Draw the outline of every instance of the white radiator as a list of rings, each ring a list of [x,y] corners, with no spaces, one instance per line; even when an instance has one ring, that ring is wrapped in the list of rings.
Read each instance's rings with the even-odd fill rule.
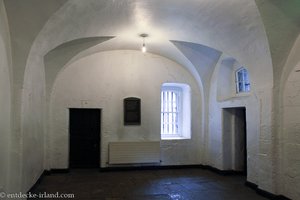
[[[160,162],[160,142],[158,141],[149,141],[145,142],[110,142],[109,145],[109,164],[129,164],[150,163],[156,163]]]

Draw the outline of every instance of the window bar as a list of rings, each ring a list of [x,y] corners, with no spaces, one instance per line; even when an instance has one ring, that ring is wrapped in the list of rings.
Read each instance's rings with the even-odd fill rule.
[[[161,96],[162,100],[161,105],[161,131],[163,134],[172,135],[178,135],[179,133],[180,127],[179,123],[180,119],[179,120],[180,104],[179,106],[180,98],[180,93],[177,91],[175,91],[166,90],[161,92]]]
[[[163,119],[162,126],[163,124],[162,130],[163,128],[162,133],[165,133],[165,127],[166,129],[165,120],[166,120],[165,117],[165,104],[166,98],[165,100],[166,96],[165,98],[165,93],[166,92],[162,91],[162,99],[163,97],[162,104],[162,116],[163,114],[162,121]]]
[[[175,132],[175,125],[174,127],[175,120],[174,122],[175,116],[174,108],[175,98],[175,92],[172,92],[172,134],[176,133]]]
[[[170,121],[170,95],[171,95],[169,91],[168,92],[168,99],[167,103],[168,103],[167,107],[168,109],[167,108],[168,114],[168,123],[167,121],[168,125],[168,130],[167,131],[169,135],[171,127],[170,124],[171,124]]]
[[[173,97],[172,91],[170,91],[170,95],[169,98],[170,96],[169,103],[169,115],[170,113],[169,120],[170,128],[169,133],[172,134],[172,128],[173,130],[172,123],[172,116],[173,118],[172,109],[172,95]]]

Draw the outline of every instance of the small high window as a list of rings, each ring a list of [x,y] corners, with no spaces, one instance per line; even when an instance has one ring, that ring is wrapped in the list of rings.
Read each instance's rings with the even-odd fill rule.
[[[166,83],[162,85],[161,94],[161,139],[183,139],[190,138],[190,123],[191,119],[190,114],[190,88],[187,84],[171,83]]]
[[[236,91],[237,93],[250,92],[250,84],[249,80],[248,71],[244,68],[243,67],[237,70],[235,75],[236,79]]]

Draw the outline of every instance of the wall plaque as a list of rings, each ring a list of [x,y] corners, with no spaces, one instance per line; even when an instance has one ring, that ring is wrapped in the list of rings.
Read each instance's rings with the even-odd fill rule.
[[[139,98],[133,97],[129,97],[124,99],[124,125],[140,125],[141,123],[141,101]]]

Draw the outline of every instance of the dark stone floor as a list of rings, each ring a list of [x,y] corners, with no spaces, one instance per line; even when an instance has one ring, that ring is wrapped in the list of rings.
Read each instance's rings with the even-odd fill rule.
[[[59,174],[52,174],[44,177],[38,186],[34,189],[34,193],[39,194],[55,194],[70,193],[75,195],[75,199],[82,199],[86,200],[90,199],[107,200],[266,200],[260,196],[253,190],[245,186],[245,176],[222,176],[208,170],[198,169],[146,170],[128,171],[106,172],[100,172],[95,169],[73,169],[69,173]]]

